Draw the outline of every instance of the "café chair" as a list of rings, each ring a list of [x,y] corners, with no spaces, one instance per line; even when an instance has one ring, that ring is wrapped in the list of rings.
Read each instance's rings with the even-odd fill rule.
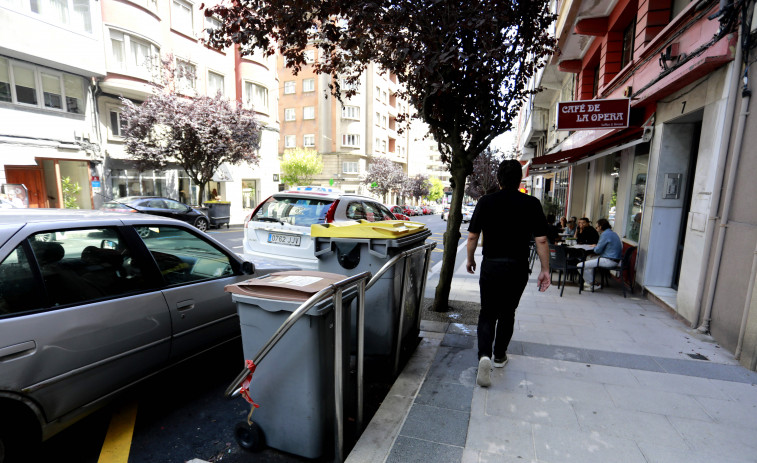
[[[595,275],[599,280],[603,287],[604,287],[608,284],[611,271],[618,271],[624,298],[626,298],[626,288],[625,273],[631,269],[631,261],[634,252],[637,248],[633,246],[629,246],[625,251],[622,258],[615,267],[597,267]],[[632,277],[628,285],[632,295],[633,294],[634,288],[634,282]],[[592,292],[594,291],[594,287],[592,287]]]
[[[560,245],[549,245],[550,257],[550,272],[558,271],[558,288],[561,288],[560,297],[563,297],[564,288],[569,274],[579,274],[579,295],[582,291],[583,287],[583,267],[579,267],[578,264],[585,261],[585,252],[581,249],[572,248]]]

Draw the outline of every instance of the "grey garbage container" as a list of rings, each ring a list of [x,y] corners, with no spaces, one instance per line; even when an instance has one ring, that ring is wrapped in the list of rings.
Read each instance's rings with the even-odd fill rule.
[[[265,435],[265,444],[273,448],[308,458],[318,458],[334,447],[334,383],[335,379],[334,360],[334,309],[332,299],[328,298],[310,309],[270,351],[255,371],[250,389],[250,396],[259,406],[251,417]],[[271,274],[225,287],[236,303],[240,322],[245,359],[251,359],[293,312],[312,295],[334,283],[344,279],[344,275],[307,271],[285,271]],[[349,305],[357,293],[354,288],[343,293],[343,330],[341,334],[345,347],[349,341]],[[348,369],[349,349],[345,348],[342,365]],[[348,382],[344,380],[342,386],[344,391]],[[342,374],[343,379],[350,375]]]
[[[230,202],[224,201],[207,201],[203,204],[207,207],[207,215],[212,226],[219,228],[225,224],[229,229],[230,213]]]
[[[319,260],[317,270],[343,274],[349,276],[366,271],[374,274],[392,258],[403,251],[422,245],[431,234],[424,224],[414,222],[396,221],[374,222],[361,221],[353,224],[328,224],[311,226],[311,233],[315,240],[315,254]],[[423,296],[420,292],[424,276],[425,255],[421,252],[412,256],[408,283],[402,333],[396,333],[399,322],[403,267],[401,262],[388,271],[366,292],[365,315],[365,357],[372,366],[381,366],[382,362],[390,364],[397,335],[401,336],[403,340],[416,335]]]

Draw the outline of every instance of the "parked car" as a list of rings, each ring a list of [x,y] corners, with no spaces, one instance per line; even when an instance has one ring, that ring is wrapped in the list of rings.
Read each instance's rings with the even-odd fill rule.
[[[409,222],[410,218],[405,214],[404,215],[404,210],[402,207],[398,206],[392,206],[389,208],[390,212],[394,215],[397,220],[408,220]]]
[[[132,196],[110,200],[103,204],[100,209],[104,211],[127,212],[132,212],[155,215],[177,219],[193,225],[198,229],[202,231],[207,231],[209,224],[209,220],[206,214],[200,210],[187,205],[173,199],[153,196]],[[149,233],[149,230],[143,229],[140,233]]]
[[[413,207],[409,205],[403,205],[405,206],[401,206],[404,211],[405,215],[410,216],[414,216],[417,214],[416,213]]]
[[[253,260],[259,258],[275,259],[290,263],[304,269],[313,269],[318,267],[318,260],[314,252],[314,246],[310,231],[310,225],[321,223],[331,223],[352,220],[367,220],[372,222],[397,219],[387,207],[372,198],[355,195],[347,195],[336,189],[325,187],[297,187],[288,191],[277,193],[260,203],[246,219],[244,225],[244,244],[243,251],[245,258]]]
[[[447,221],[449,216],[449,206],[444,206],[442,211],[441,216],[442,220]]]
[[[150,215],[62,209],[0,209],[0,411],[0,460],[11,461],[34,461],[30,453],[43,441],[105,404],[117,392],[183,360],[240,337],[240,328],[235,305],[223,287],[281,268],[261,272],[208,235],[183,222]],[[137,231],[147,227],[152,233],[142,238]]]
[[[421,206],[421,209],[423,213],[423,215],[429,215],[432,213],[430,208],[427,206]]]
[[[413,209],[415,213],[415,215],[419,215],[417,216],[423,215],[423,211],[421,206],[412,206]]]
[[[473,214],[474,209],[473,207],[463,206],[462,211],[462,223],[466,223],[470,222],[471,219]]]

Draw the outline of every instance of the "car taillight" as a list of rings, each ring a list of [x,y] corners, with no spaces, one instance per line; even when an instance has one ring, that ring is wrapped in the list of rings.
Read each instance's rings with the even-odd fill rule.
[[[335,218],[334,219],[336,209],[339,202],[338,198],[337,200],[334,201],[329,209],[326,214],[326,223],[333,223]]]

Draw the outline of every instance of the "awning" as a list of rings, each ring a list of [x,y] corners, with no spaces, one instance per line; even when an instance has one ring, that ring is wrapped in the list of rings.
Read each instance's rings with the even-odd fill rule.
[[[633,127],[624,129],[612,129],[577,131],[565,140],[547,155],[538,157],[532,160],[533,169],[538,169],[554,167],[563,167],[576,162],[599,152],[608,151],[605,154],[630,146],[629,142],[635,144],[649,141],[650,136],[644,137],[644,127]]]
[[[222,163],[215,172],[212,177],[212,181],[219,182],[233,182],[233,178],[229,167],[226,163]]]

